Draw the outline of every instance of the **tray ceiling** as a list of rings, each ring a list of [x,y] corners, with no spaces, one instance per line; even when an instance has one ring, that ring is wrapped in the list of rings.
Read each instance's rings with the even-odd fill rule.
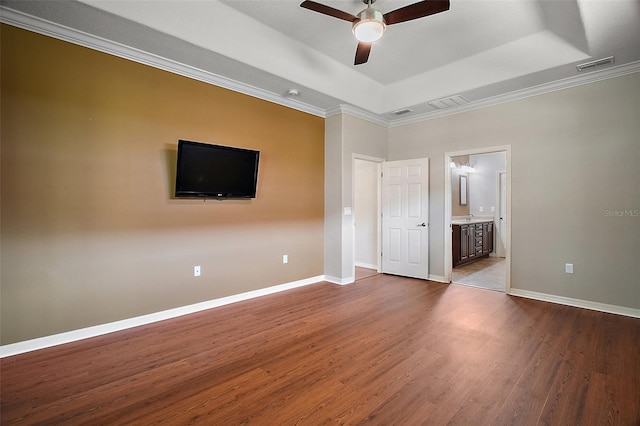
[[[194,1],[187,0],[137,1],[2,1],[3,21],[10,23],[12,19],[24,22],[27,17],[37,18],[40,26],[48,23],[104,40],[210,75],[283,98],[287,102],[327,112],[345,106],[390,122],[413,116],[425,116],[438,111],[433,101],[458,95],[473,105],[550,83],[574,78],[580,75],[575,65],[614,55],[614,62],[588,71],[597,73],[604,68],[636,64],[640,59],[640,2],[633,0],[451,0],[450,11],[388,27],[384,37],[373,45],[369,61],[364,65],[353,66],[356,43],[349,23],[300,8],[300,1],[282,0],[256,0]],[[359,0],[320,2],[356,15],[365,5]],[[378,0],[374,6],[384,13],[414,2],[403,0]],[[287,94],[293,87],[300,92],[293,100]],[[21,18],[6,19],[7,12],[17,12]],[[392,112],[404,109],[411,111],[398,117]]]

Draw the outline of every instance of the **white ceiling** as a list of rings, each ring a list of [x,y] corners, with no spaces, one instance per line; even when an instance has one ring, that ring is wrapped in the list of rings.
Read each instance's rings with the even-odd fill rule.
[[[390,26],[382,39],[374,44],[368,63],[353,66],[356,43],[349,23],[299,7],[301,0],[161,0],[1,1],[3,16],[15,11],[104,39],[213,75],[284,98],[290,88],[299,89],[300,96],[290,101],[326,111],[345,105],[390,122],[401,119],[392,111],[409,108],[413,111],[401,118],[413,115],[423,116],[437,110],[427,102],[460,94],[472,104],[579,75],[575,65],[604,57],[615,56],[615,67],[640,61],[640,0],[452,0],[449,11],[412,21]],[[320,2],[355,15],[366,6],[359,0],[324,1]],[[384,13],[415,2],[411,0],[378,0],[374,6]]]

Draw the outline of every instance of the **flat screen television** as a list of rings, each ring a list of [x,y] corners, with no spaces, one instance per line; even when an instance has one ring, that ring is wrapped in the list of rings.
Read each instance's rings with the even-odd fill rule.
[[[178,141],[175,197],[202,198],[255,198],[256,194],[259,158],[260,151],[180,140]]]

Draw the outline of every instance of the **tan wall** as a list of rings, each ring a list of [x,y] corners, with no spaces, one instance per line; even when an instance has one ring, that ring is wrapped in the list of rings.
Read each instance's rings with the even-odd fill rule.
[[[324,119],[60,41],[3,25],[1,31],[2,62],[1,159],[1,271],[2,345],[226,296],[323,274]],[[261,150],[257,198],[250,201],[200,201],[173,198],[177,139],[184,139]],[[194,265],[202,266],[202,277],[193,278]],[[282,265],[282,254],[289,254],[289,264]]]

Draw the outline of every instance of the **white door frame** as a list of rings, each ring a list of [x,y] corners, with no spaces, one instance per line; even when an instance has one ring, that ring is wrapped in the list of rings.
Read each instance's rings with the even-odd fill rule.
[[[452,212],[451,173],[450,165],[452,157],[467,155],[484,154],[499,152],[506,152],[506,215],[507,221],[505,241],[506,249],[506,270],[505,293],[509,294],[511,289],[511,180],[511,145],[498,146],[465,150],[453,152],[445,152],[444,159],[444,229],[444,277],[446,282],[450,283],[452,279],[452,235],[451,216]]]
[[[502,188],[501,181],[501,176],[505,174],[505,187],[506,185],[507,174],[506,170],[500,170],[496,172],[496,193],[498,194],[497,201],[498,199],[497,207],[498,207],[494,214],[494,222],[498,225],[499,231],[494,235],[499,235],[501,239],[503,235],[501,227],[502,223],[505,223],[505,235],[506,233],[506,187],[505,190],[505,199],[504,201],[505,213],[504,217],[501,222],[501,211],[503,202],[501,192]],[[495,255],[498,257],[506,257],[505,251],[506,245],[501,243],[493,245],[498,247],[495,251]]]
[[[378,231],[376,252],[378,255],[376,256],[377,262],[377,273],[381,272],[381,232],[381,176],[382,170],[380,165],[387,160],[382,158],[369,156],[361,154],[353,153],[352,156],[352,206],[355,206],[355,189],[356,185],[355,180],[355,160],[362,160],[377,163],[377,179],[376,183],[377,189],[377,215],[376,213],[377,221],[376,228]],[[355,277],[356,238],[355,230],[352,232],[353,240],[352,244],[353,254],[352,256],[353,262],[352,268],[354,272],[353,275]]]

